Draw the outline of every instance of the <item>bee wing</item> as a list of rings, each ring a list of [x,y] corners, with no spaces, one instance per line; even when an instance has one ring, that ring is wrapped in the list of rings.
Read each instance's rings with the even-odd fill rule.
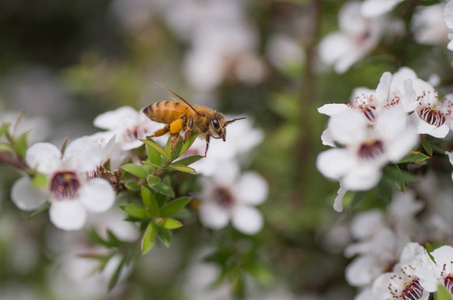
[[[193,106],[180,96],[164,86],[156,82],[156,84],[157,84],[163,88],[169,93],[171,98],[175,101],[178,102],[182,102],[186,104],[188,106],[197,114],[200,116],[204,116],[203,114],[196,110]]]

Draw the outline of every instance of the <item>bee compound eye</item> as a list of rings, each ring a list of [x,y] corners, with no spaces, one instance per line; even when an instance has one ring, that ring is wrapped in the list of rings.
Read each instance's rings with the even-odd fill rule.
[[[220,126],[219,120],[216,118],[215,118],[212,120],[212,124],[215,129],[218,129]]]

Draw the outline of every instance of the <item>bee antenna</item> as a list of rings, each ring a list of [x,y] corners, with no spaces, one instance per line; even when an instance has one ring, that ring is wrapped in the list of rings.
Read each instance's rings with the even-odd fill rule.
[[[230,124],[238,120],[246,119],[246,117],[241,117],[239,118],[235,118],[231,120],[226,121],[224,125],[224,127],[225,127]]]

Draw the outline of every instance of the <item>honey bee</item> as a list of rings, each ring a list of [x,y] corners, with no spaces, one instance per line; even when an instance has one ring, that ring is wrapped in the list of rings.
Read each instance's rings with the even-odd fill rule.
[[[166,124],[164,127],[156,131],[151,137],[158,137],[170,132],[171,142],[173,146],[178,142],[181,131],[185,142],[190,135],[196,133],[200,139],[206,139],[206,147],[204,156],[206,157],[211,137],[215,139],[222,139],[225,143],[226,139],[226,127],[235,121],[245,119],[245,117],[237,118],[230,120],[226,120],[225,116],[221,113],[206,107],[197,105],[193,106],[180,96],[158,83],[157,84],[169,92],[172,101],[163,101],[154,103],[144,108],[143,112],[147,117],[153,121]]]

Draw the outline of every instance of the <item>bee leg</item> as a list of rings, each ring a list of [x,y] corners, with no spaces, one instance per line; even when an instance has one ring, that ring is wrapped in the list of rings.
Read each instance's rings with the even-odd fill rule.
[[[190,119],[187,126],[188,127],[185,132],[184,135],[184,143],[188,138],[193,132],[193,119]]]
[[[177,134],[172,134],[171,133],[170,138],[171,149],[172,153],[175,147],[178,143],[179,142],[181,137],[180,137],[179,133]]]
[[[169,132],[170,130],[170,125],[166,125],[166,126],[154,132],[155,133],[149,136],[150,137],[158,137],[163,135]]]
[[[208,133],[206,136],[206,146],[205,153],[204,157],[208,156],[207,155],[207,153],[209,146],[210,140],[210,136]]]

